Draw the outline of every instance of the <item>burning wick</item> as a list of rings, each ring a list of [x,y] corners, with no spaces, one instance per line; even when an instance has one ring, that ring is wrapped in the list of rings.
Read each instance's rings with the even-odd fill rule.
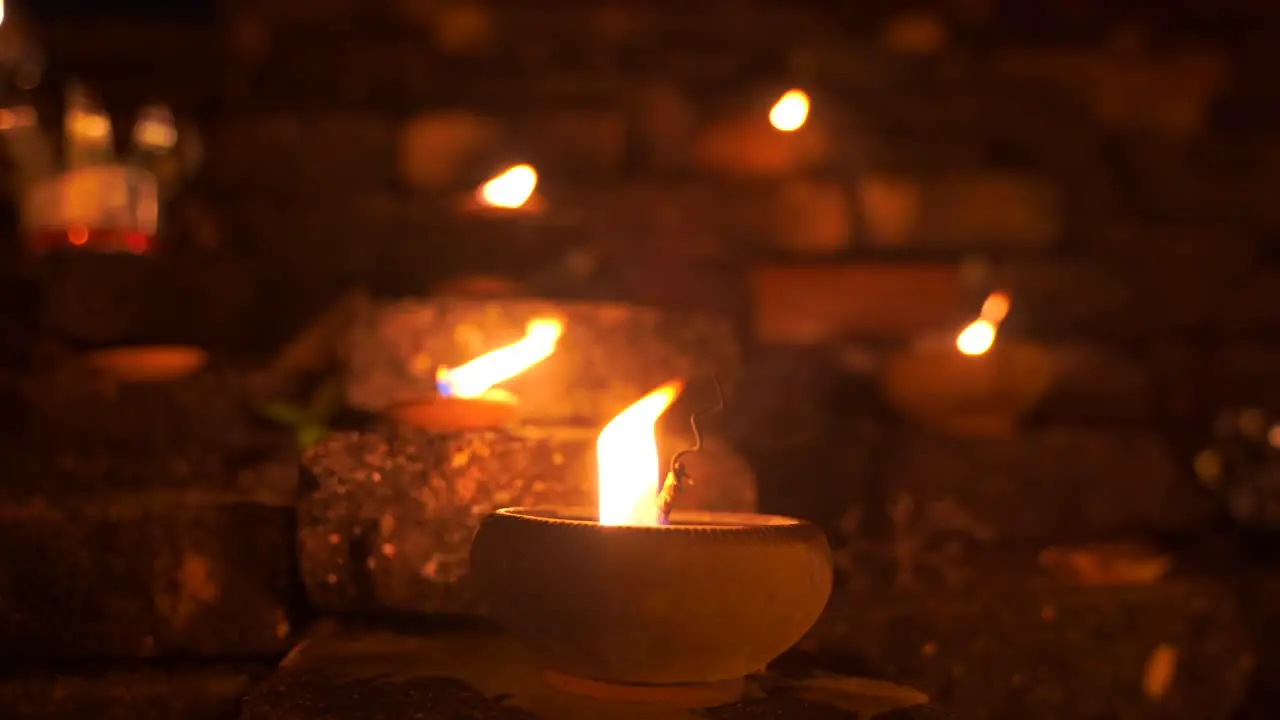
[[[724,397],[719,383],[713,375],[712,380],[715,387],[717,398],[717,404],[691,414],[690,423],[696,444],[691,447],[676,453],[672,457],[670,469],[660,489],[658,502],[659,508],[658,518],[659,524],[665,525],[669,523],[669,519],[676,493],[687,483],[693,481],[681,460],[684,456],[702,450],[703,438],[697,422],[699,416],[723,410],[725,406]]]
[[[782,95],[772,107],[769,114],[770,123],[776,129],[782,132],[793,132],[802,127],[806,122],[810,107],[810,101],[808,96],[804,91],[797,89],[791,89]]]
[[[532,195],[537,185],[537,173],[530,164],[521,164],[509,168],[481,185],[477,194],[480,202],[486,206],[507,209],[517,209],[524,205]]]
[[[969,356],[979,356],[985,354],[993,345],[1000,325],[1009,311],[1010,305],[1009,296],[1002,292],[996,292],[989,295],[985,301],[977,319],[961,331],[956,339],[956,347],[963,354]]]
[[[670,406],[683,389],[683,382],[672,381],[653,391],[620,413],[604,427],[597,439],[599,522],[603,525],[655,526],[661,524],[657,489],[660,469],[655,428],[656,421]]]
[[[481,398],[496,399],[509,399],[509,394],[491,389],[497,384],[517,375],[553,354],[564,329],[563,322],[552,318],[535,318],[527,323],[525,336],[517,342],[482,355],[456,368],[439,367],[436,374],[437,389],[441,396],[465,399]]]

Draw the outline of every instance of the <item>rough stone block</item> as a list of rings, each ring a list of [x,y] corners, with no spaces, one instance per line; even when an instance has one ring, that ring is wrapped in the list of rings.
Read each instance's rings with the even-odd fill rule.
[[[518,428],[514,430],[437,434],[397,425],[370,432],[333,434],[309,451],[303,462],[306,495],[299,507],[299,537],[302,572],[311,602],[327,611],[382,613],[474,612],[479,608],[468,582],[469,545],[483,516],[502,507],[548,505],[594,507],[596,481],[594,455],[598,427]],[[703,451],[690,457],[688,468],[695,481],[680,498],[681,507],[754,512],[756,503],[754,477],[746,463],[723,443],[711,437]],[[687,438],[665,435],[659,447],[663,457],[691,443]]]
[[[470,164],[485,160],[485,154],[493,150],[501,138],[501,129],[495,121],[466,112],[428,113],[411,119],[400,130],[398,167],[402,178],[409,186],[441,189],[455,185],[477,171]]]
[[[943,328],[960,319],[964,297],[956,266],[933,264],[848,264],[840,266],[795,267],[769,266],[755,270],[752,276],[755,332],[759,341],[780,344],[815,344],[856,337],[883,336],[902,338]]]
[[[604,422],[654,388],[674,378],[693,378],[715,372],[729,392],[740,365],[740,349],[732,327],[723,318],[686,315],[677,317],[649,308],[626,304],[522,299],[496,300],[447,298],[432,300],[406,300],[373,306],[357,321],[349,343],[348,398],[355,406],[378,411],[398,402],[418,402],[435,394],[435,368],[440,365],[454,366],[520,339],[529,320],[542,315],[560,317],[567,327],[553,355],[503,385],[520,399],[522,417],[528,422]]]
[[[974,175],[943,178],[927,183],[921,205],[919,239],[922,244],[964,249],[1015,248],[1045,248],[1055,244],[1061,233],[1061,221],[1057,194],[1053,188],[1039,179],[1006,173],[986,173]]]
[[[826,255],[835,254],[850,247],[852,230],[847,189],[838,183],[821,183],[810,181],[791,181],[784,184],[776,198],[773,210],[773,231],[776,247],[781,250],[804,255]]]
[[[916,684],[936,702],[958,709],[965,718],[1032,717],[1048,720],[1091,717],[1174,718],[1187,720],[1230,716],[1244,696],[1251,669],[1252,640],[1233,592],[1225,582],[1198,575],[1135,588],[1083,588],[1058,585],[1028,569],[1003,568],[996,574],[976,576],[968,586],[941,591],[935,588],[887,593],[882,587],[839,590],[804,646],[832,652],[854,647],[874,668]],[[1175,661],[1165,669],[1167,689],[1159,693],[1153,657],[1159,653]]]
[[[295,520],[292,505],[267,503],[244,496],[155,491],[143,493],[112,492],[63,496],[10,498],[0,503],[0,543],[9,549],[0,568],[0,633],[5,655],[12,659],[74,657],[138,658],[175,655],[188,657],[269,655],[285,651],[292,640],[296,597]]]
[[[387,186],[394,174],[396,129],[391,117],[355,113],[306,115],[281,113],[269,115],[229,118],[220,123],[208,137],[207,161],[202,175],[216,185],[297,195],[330,194]]]
[[[954,439],[907,432],[899,438],[885,467],[884,489],[888,498],[910,497],[921,509],[934,502],[955,507],[1001,539],[1052,538],[1077,539],[1140,531],[1192,531],[1206,529],[1214,513],[1189,475],[1180,468],[1163,440],[1153,432],[1140,430],[1050,428],[1001,439]]]
[[[126,664],[104,672],[27,673],[0,678],[0,714],[32,720],[62,720],[68,718],[92,717],[101,720],[134,720],[143,717],[159,720],[235,720],[239,715],[242,702],[259,681],[270,674],[271,666],[239,665],[217,665],[173,668],[131,667]]]

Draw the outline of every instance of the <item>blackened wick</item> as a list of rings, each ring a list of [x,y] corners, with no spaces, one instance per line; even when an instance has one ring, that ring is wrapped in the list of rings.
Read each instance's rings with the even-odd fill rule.
[[[658,520],[661,525],[669,524],[669,519],[676,495],[683,485],[692,480],[682,460],[686,455],[702,450],[703,438],[698,423],[699,416],[723,410],[725,403],[721,387],[717,379],[713,375],[712,380],[716,393],[716,403],[693,413],[689,419],[695,441],[693,446],[677,452],[672,456],[670,468],[659,490],[659,509]]]

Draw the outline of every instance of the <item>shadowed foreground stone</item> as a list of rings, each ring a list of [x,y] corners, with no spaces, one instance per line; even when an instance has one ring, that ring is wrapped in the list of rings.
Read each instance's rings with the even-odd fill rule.
[[[301,461],[304,495],[299,506],[299,554],[302,574],[311,603],[325,611],[369,613],[471,612],[478,609],[467,578],[470,542],[483,516],[502,507],[541,505],[592,506],[596,503],[595,450],[596,428],[534,428],[438,434],[400,424],[368,431],[331,434],[309,450]],[[721,441],[710,437],[703,451],[688,457],[688,468],[695,481],[679,499],[681,508],[751,512],[757,507],[754,478],[745,462]],[[666,438],[662,444],[673,449],[686,445],[685,439]]]
[[[560,693],[543,684],[537,662],[515,643],[490,631],[446,632],[432,635],[377,629],[336,628],[322,625],[288,657],[274,677],[259,686],[245,702],[241,720],[342,720],[375,717],[406,717],[473,718],[477,720],[555,720],[559,718],[634,718],[638,720],[694,720],[699,717],[727,720],[774,718],[790,720],[843,720],[953,718],[926,705],[885,712],[904,703],[901,697],[917,697],[912,691],[885,683],[866,683],[880,693],[846,693],[837,704],[819,699],[804,699],[781,689],[780,681],[761,681],[753,697],[734,704],[698,711],[615,704]]]
[[[875,585],[836,591],[823,617],[801,645],[817,652],[857,649],[873,669],[910,682],[966,718],[1034,718],[1046,720],[1112,717],[1198,720],[1228,717],[1243,699],[1256,648],[1231,588],[1225,582],[1206,577],[1175,577],[1150,586],[1121,588],[1067,586],[1050,580],[1031,568],[1018,570],[989,568],[961,587],[890,591]],[[1160,689],[1160,672],[1168,686]]]
[[[295,597],[294,508],[240,497],[153,492],[89,494],[68,498],[0,499],[0,654],[11,658],[269,655],[287,650],[293,631],[293,602]]]
[[[233,720],[238,716],[243,699],[261,679],[271,672],[268,666],[211,666],[163,667],[116,667],[95,671],[47,673],[27,673],[0,678],[0,716],[33,720],[67,720],[71,718],[92,718],[99,720]]]

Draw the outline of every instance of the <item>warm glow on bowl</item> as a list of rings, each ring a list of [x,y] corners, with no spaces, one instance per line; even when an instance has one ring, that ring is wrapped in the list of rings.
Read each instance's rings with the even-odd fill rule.
[[[553,354],[564,329],[564,324],[556,318],[535,318],[527,323],[525,336],[517,342],[482,355],[456,368],[439,368],[437,372],[437,385],[442,396],[458,398],[479,398],[495,385],[519,374]]]
[[[538,178],[536,170],[530,164],[521,164],[512,167],[484,183],[478,191],[478,197],[482,204],[491,207],[507,209],[516,209],[522,207],[531,197],[536,187]]]
[[[808,95],[804,91],[797,89],[792,89],[783,94],[779,100],[774,104],[769,114],[770,123],[776,129],[783,132],[792,132],[802,127],[805,123],[809,114],[810,102]]]
[[[650,526],[659,524],[658,492],[661,479],[655,425],[656,421],[670,406],[682,390],[682,383],[673,381],[655,390],[616,416],[601,432],[597,441],[599,512],[599,522],[604,525],[631,525]]]
[[[971,356],[981,355],[987,352],[993,344],[996,336],[996,328],[992,323],[984,319],[979,319],[970,324],[957,336],[956,347],[961,353]]]

